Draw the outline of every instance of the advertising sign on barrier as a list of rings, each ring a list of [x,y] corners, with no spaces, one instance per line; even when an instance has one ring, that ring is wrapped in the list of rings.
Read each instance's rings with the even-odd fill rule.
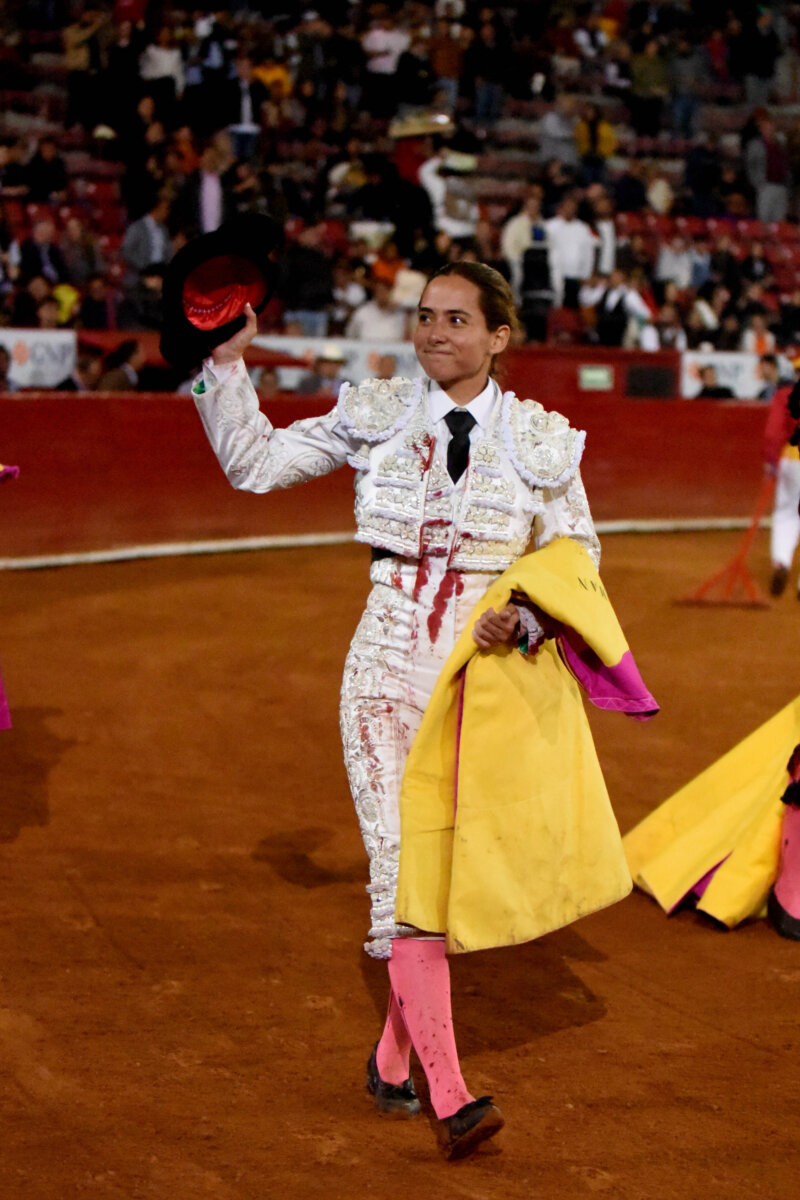
[[[10,358],[9,379],[20,388],[52,388],[71,375],[75,367],[76,347],[76,333],[72,330],[0,329],[0,344],[6,348]]]
[[[715,374],[716,384],[730,389],[735,399],[757,400],[765,382],[759,372],[759,355],[740,352],[704,352],[692,351],[681,354],[682,366],[681,395],[686,398],[695,398],[702,387],[701,372],[704,367],[713,367]],[[778,359],[782,377],[794,378],[794,372],[790,362],[779,355]]]

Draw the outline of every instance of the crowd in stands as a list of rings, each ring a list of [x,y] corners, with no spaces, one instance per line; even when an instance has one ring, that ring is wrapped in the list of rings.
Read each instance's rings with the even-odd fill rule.
[[[130,332],[159,329],[164,271],[184,241],[244,212],[267,212],[287,229],[279,291],[261,318],[264,331],[392,342],[406,337],[423,280],[439,264],[466,257],[489,262],[509,277],[518,303],[522,340],[660,349],[745,350],[768,356],[800,346],[800,6],[733,0],[532,0],[486,5],[477,0],[318,0],[313,7],[235,0],[224,10],[203,4],[187,10],[151,0],[124,0],[91,6],[60,0],[5,0],[0,15],[0,326]],[[126,366],[83,362],[86,386]]]

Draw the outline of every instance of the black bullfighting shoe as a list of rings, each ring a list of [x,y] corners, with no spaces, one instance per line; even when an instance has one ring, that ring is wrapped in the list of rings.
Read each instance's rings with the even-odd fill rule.
[[[400,1085],[384,1082],[379,1075],[377,1067],[377,1044],[367,1064],[367,1090],[373,1096],[376,1109],[380,1114],[409,1119],[419,1113],[421,1108],[411,1076]]]
[[[500,1110],[494,1105],[490,1096],[484,1096],[463,1106],[453,1115],[438,1122],[438,1138],[440,1147],[448,1160],[455,1160],[465,1158],[475,1150],[479,1144],[495,1135],[504,1125],[504,1118]]]

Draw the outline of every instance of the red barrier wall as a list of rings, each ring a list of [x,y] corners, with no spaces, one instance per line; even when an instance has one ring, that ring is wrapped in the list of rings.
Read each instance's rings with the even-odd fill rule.
[[[264,497],[238,493],[228,485],[210,450],[190,396],[115,394],[80,396],[43,393],[26,397],[0,397],[0,460],[21,466],[20,479],[0,486],[0,557],[37,555],[160,542],[352,529],[352,473],[347,469],[301,488]],[[760,443],[766,413],[762,407],[740,403],[634,400],[574,394],[560,398],[558,408],[588,433],[583,472],[595,519],[663,517],[749,516],[761,480]],[[265,409],[277,425],[325,410],[326,401],[292,398],[266,402]]]

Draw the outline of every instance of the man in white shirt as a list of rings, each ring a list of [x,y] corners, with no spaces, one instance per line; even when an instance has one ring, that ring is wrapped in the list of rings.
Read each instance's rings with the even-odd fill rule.
[[[534,245],[534,237],[546,254],[547,233],[541,210],[542,196],[542,187],[533,184],[526,192],[521,211],[507,221],[501,231],[501,252],[509,267],[511,283],[517,305],[522,302],[523,262],[525,252]]]
[[[408,49],[411,39],[407,31],[398,27],[395,16],[387,12],[375,17],[366,33],[361,37],[361,44],[367,59],[366,66],[367,106],[373,117],[386,118],[392,115],[396,104],[395,79],[399,56]]]
[[[546,226],[550,251],[551,279],[556,305],[574,309],[579,307],[578,293],[582,283],[593,275],[597,245],[596,237],[588,225],[577,217],[577,202],[572,195],[566,195],[560,204],[557,215],[546,222]]]
[[[375,280],[372,284],[372,298],[357,307],[352,314],[346,327],[346,336],[357,340],[390,342],[403,341],[408,337],[408,329],[409,319],[407,311],[394,303],[391,297],[391,286],[386,280]]]
[[[607,279],[600,275],[580,288],[579,297],[581,307],[593,308],[595,313],[595,331],[599,344],[607,346],[622,346],[631,318],[643,324],[650,323],[653,315],[639,293],[629,285],[626,274],[615,268]]]
[[[447,154],[441,145],[418,169],[419,182],[428,194],[433,211],[434,226],[437,230],[448,234],[453,240],[468,239],[474,237],[480,215],[479,207],[472,199],[458,194],[444,173],[447,167]]]

